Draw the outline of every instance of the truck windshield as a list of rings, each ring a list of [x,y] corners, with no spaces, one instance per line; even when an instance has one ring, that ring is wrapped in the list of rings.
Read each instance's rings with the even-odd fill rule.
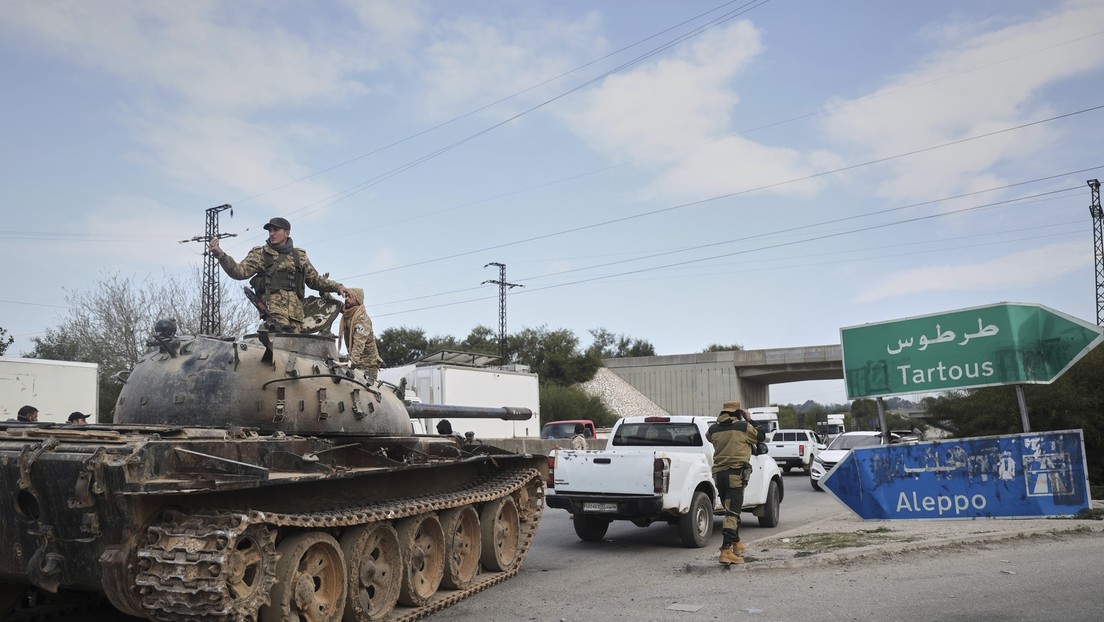
[[[574,435],[575,423],[558,423],[556,424],[547,424],[542,428],[540,437],[543,439],[571,439]]]
[[[850,449],[858,447],[876,446],[881,444],[881,437],[877,435],[857,435],[851,436],[845,435],[841,435],[834,440],[827,449],[836,450]]]
[[[703,440],[697,426],[693,423],[653,422],[626,423],[619,427],[612,441],[613,446],[680,446],[695,447],[703,445]]]

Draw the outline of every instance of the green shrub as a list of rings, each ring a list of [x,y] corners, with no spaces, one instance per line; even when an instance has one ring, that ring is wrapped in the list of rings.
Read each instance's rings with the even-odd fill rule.
[[[587,394],[579,388],[562,386],[557,384],[542,382],[540,388],[540,407],[542,424],[552,421],[560,420],[583,419],[594,420],[596,427],[608,427],[613,425],[617,418],[598,398]]]

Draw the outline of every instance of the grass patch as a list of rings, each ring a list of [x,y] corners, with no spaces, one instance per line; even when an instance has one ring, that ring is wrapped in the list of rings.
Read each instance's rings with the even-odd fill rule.
[[[803,535],[792,539],[783,545],[798,550],[799,556],[846,548],[854,548],[883,543],[895,539],[890,536],[894,531],[886,527],[881,527],[871,530],[860,530],[853,532],[833,532]]]
[[[1088,520],[1104,520],[1104,509],[1098,508],[1083,508],[1076,516],[1077,519]]]

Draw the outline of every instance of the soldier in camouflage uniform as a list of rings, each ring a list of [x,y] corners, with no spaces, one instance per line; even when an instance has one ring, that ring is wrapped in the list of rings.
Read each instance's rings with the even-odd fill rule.
[[[744,563],[740,554],[747,548],[739,539],[739,527],[745,488],[751,474],[751,460],[753,446],[765,441],[765,434],[752,423],[750,414],[741,408],[738,401],[725,402],[716,422],[709,427],[705,437],[714,445],[714,462],[712,471],[724,509],[724,517],[722,525],[722,544],[719,561],[726,565]]]
[[[221,250],[217,238],[211,239],[209,248],[229,277],[238,280],[249,279],[254,290],[263,301],[267,312],[266,327],[283,332],[300,332],[304,316],[302,303],[306,285],[320,292],[338,292],[344,295],[349,291],[341,284],[320,275],[311,263],[304,250],[295,248],[289,235],[291,226],[288,220],[278,217],[270,220],[264,227],[269,233],[267,245],[253,248],[240,263]]]
[[[343,341],[349,353],[350,362],[353,368],[364,369],[366,377],[373,383],[377,380],[379,369],[383,362],[379,354],[371,320],[365,310],[363,289],[350,287],[347,291],[339,332],[339,348]]]

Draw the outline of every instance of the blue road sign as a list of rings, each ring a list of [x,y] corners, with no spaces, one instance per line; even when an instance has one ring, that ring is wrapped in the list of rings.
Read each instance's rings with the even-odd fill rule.
[[[1091,504],[1082,430],[1072,430],[937,441],[908,445],[890,445],[854,449],[821,480],[820,485],[862,519],[941,519],[1020,518],[1074,515]]]

